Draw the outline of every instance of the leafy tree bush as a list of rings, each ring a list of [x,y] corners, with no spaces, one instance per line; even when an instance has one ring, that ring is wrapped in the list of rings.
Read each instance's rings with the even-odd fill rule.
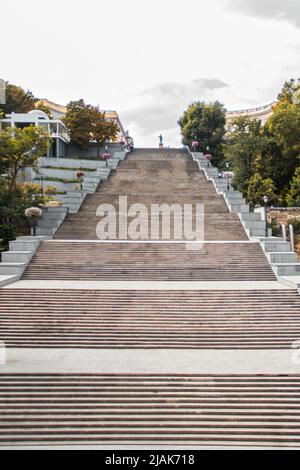
[[[30,166],[36,168],[38,158],[45,153],[51,140],[49,135],[42,128],[31,126],[21,129],[9,128],[0,132],[0,168],[1,172],[0,177],[0,239],[2,239],[5,248],[9,240],[14,239],[27,224],[24,214],[25,209],[32,204],[34,195],[36,204],[42,203],[40,187],[31,183],[27,183],[24,185],[18,184],[18,177],[21,171],[26,167]]]
[[[286,198],[287,203],[288,207],[300,207],[300,167],[298,167],[295,172],[295,174],[291,182],[291,186]]]
[[[206,153],[208,147],[213,156],[213,163],[217,165],[221,163],[223,155],[221,145],[223,141],[225,133],[225,127],[226,121],[224,105],[217,101],[213,103],[207,104],[203,101],[199,101],[190,105],[179,120],[178,123],[181,129],[182,137],[182,141],[184,145],[191,146],[192,141],[195,140],[200,143],[200,151]]]
[[[250,204],[254,207],[259,206],[264,206],[263,196],[268,196],[268,205],[275,205],[278,200],[278,196],[276,195],[275,188],[273,181],[269,177],[268,179],[264,179],[257,173],[250,178],[248,187],[247,192],[247,199]]]
[[[263,135],[261,123],[260,121],[252,119],[246,116],[235,118],[232,123],[234,129],[232,133],[228,136],[226,144],[224,146],[224,157],[231,165],[231,167],[235,175],[233,183],[234,187],[235,187],[246,195],[250,179],[254,174],[258,172],[263,152],[266,151],[270,144],[270,139],[266,136]]]
[[[9,197],[16,186],[17,178],[20,172],[27,167],[37,168],[37,159],[46,153],[51,140],[50,136],[42,127],[30,126],[22,129],[14,128],[10,127],[0,132],[0,168],[1,172],[6,174],[8,184],[7,189]]]
[[[72,143],[83,149],[87,149],[89,145],[90,140],[91,126],[91,105],[86,104],[83,99],[76,101],[71,101],[67,106],[66,114],[64,118],[64,122],[68,129],[71,143]]]
[[[106,120],[105,113],[101,112],[99,108],[85,103],[83,99],[71,102],[67,106],[67,110],[64,122],[68,129],[71,142],[72,143],[83,149],[88,149],[90,141],[95,141],[97,144],[97,157],[99,157],[100,152],[99,150],[101,145],[107,140],[113,141],[116,139],[119,129],[116,123]]]
[[[6,87],[6,104],[0,104],[0,109],[6,114],[11,114],[12,112],[19,113],[26,113],[34,109],[35,109],[36,99],[31,91],[26,91],[22,88],[18,86],[11,84],[7,82]]]
[[[118,125],[112,121],[106,120],[105,113],[101,112],[98,107],[92,107],[91,112],[91,137],[97,144],[97,157],[100,157],[100,146],[107,141],[114,141],[116,140],[119,129]]]

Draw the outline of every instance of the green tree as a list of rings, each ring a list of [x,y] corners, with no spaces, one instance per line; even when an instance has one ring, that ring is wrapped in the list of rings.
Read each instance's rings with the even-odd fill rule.
[[[51,141],[50,135],[41,127],[30,126],[22,129],[14,128],[8,128],[0,132],[0,158],[2,169],[6,174],[7,188],[10,197],[16,188],[17,178],[21,170],[27,167],[37,168],[37,159],[45,154]]]
[[[246,116],[242,116],[235,119],[232,123],[234,129],[232,133],[228,136],[226,144],[224,146],[224,158],[231,164],[231,168],[235,175],[233,184],[237,189],[246,194],[250,179],[255,173],[259,171],[260,164],[263,152],[269,148],[270,140],[267,136],[263,135],[261,124],[261,122],[250,118]]]
[[[274,180],[279,191],[286,191],[294,174],[296,169],[299,165],[300,149],[300,104],[294,104],[284,100],[276,106],[272,115],[268,120],[264,128],[264,133],[272,139],[273,143],[271,150],[266,156],[265,161],[266,173]]]
[[[36,98],[34,96],[31,91],[26,91],[22,88],[18,86],[11,84],[7,82],[6,87],[6,103],[1,105],[0,103],[0,109],[6,114],[11,114],[12,112],[19,113],[26,113],[34,109],[35,109]]]
[[[83,99],[76,101],[72,101],[67,105],[67,109],[66,114],[64,118],[64,123],[68,129],[71,143],[72,143],[83,149],[87,149],[91,138],[92,126],[91,122],[92,106],[85,103]]]
[[[214,163],[217,164],[221,162],[222,158],[222,144],[225,133],[225,128],[226,120],[224,105],[217,101],[213,103],[207,104],[203,101],[199,101],[190,105],[179,120],[178,123],[181,129],[183,144],[190,146],[193,140],[199,141],[201,151],[205,153],[208,146],[214,158]]]
[[[287,204],[290,207],[300,207],[300,167],[298,167],[295,172],[295,174],[293,178],[292,179],[290,189],[288,193],[286,198]]]
[[[119,126],[113,121],[106,120],[105,113],[100,111],[96,106],[91,109],[91,137],[97,144],[97,157],[101,156],[100,155],[100,146],[106,142],[106,141],[110,141],[114,142],[116,140],[119,130]]]
[[[275,138],[277,143],[281,148],[284,154],[287,155],[293,154],[295,156],[299,155],[300,151],[300,105],[298,104],[289,103],[286,101],[282,101],[276,106],[272,115],[268,120],[266,124],[266,127]]]
[[[285,101],[291,104],[292,102],[293,104],[293,97],[295,90],[295,86],[296,88],[297,84],[296,80],[292,78],[291,80],[285,82],[280,93],[279,93],[277,98],[278,98],[279,101]]]
[[[268,196],[268,204],[273,205],[277,203],[278,199],[275,188],[274,183],[270,178],[264,180],[260,174],[256,173],[250,178],[247,190],[247,201],[254,206],[261,206],[264,204],[263,199],[264,196]]]

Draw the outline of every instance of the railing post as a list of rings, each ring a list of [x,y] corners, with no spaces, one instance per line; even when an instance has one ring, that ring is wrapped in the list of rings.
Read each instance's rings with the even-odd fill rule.
[[[286,225],[284,224],[281,225],[282,233],[282,238],[285,240],[283,241],[287,241],[287,238]]]
[[[294,229],[293,225],[290,224],[289,227],[289,233],[290,237],[291,249],[294,253],[295,250],[295,246],[294,233]]]

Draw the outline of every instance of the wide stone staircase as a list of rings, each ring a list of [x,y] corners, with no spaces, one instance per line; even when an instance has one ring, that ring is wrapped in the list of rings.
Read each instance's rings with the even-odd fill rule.
[[[119,216],[119,196],[128,196],[128,207],[135,203],[144,204],[150,214],[150,204],[181,204],[205,204],[205,240],[248,240],[247,236],[236,214],[230,214],[223,197],[217,194],[212,183],[207,181],[203,172],[199,172],[197,163],[192,160],[186,152],[170,151],[160,154],[147,151],[141,152],[135,151],[122,162],[112,177],[100,184],[96,193],[88,195],[79,212],[68,216],[56,234],[56,239],[85,239],[90,240],[97,239],[96,228],[99,221],[96,212],[100,204],[111,204],[116,208],[117,216],[117,234],[119,226],[118,222]],[[149,231],[148,239],[151,239],[151,223],[149,214]]]
[[[269,263],[258,243],[243,242],[239,243],[204,243],[201,250],[187,250],[185,243],[121,243],[78,242],[46,241],[41,243],[36,255],[24,274],[23,279],[28,280],[48,279],[55,280],[110,280],[114,281],[131,280],[195,281],[225,281],[229,279],[233,281],[271,281],[276,279]]]
[[[300,298],[297,290],[277,280],[269,261],[288,248],[286,241],[250,239],[237,211],[243,210],[252,230],[264,231],[262,223],[232,190],[228,195],[231,205],[218,190],[224,182],[213,182],[186,150],[155,150],[141,149],[129,154],[107,180],[100,182],[95,193],[87,195],[78,213],[66,215],[53,239],[41,239],[34,255],[25,270],[22,280],[0,290],[0,341],[4,342],[8,351],[6,365],[0,365],[0,446],[93,446],[100,448],[107,445],[120,446],[191,446],[195,448],[235,447],[300,447],[300,381],[299,366],[293,355],[300,336]],[[148,211],[153,204],[204,204],[204,241],[198,249],[183,235],[179,241],[172,233],[168,242],[161,233],[153,240],[148,215],[141,218],[148,223],[148,235],[139,240],[127,240],[117,234],[116,239],[104,241],[97,238],[96,228],[101,218],[96,212],[100,204],[110,204],[116,207],[118,233],[118,217],[124,215],[118,206],[119,196],[127,196],[127,204],[144,204]],[[18,250],[28,241],[13,242]]]
[[[300,413],[294,397],[300,395],[300,377],[296,375],[287,376],[223,375],[170,374],[162,375],[95,374],[25,374],[2,375],[0,389],[2,423],[0,431],[0,442],[15,445],[96,445],[100,443],[115,446],[114,451],[120,444],[133,446],[168,445],[183,447],[187,445],[196,446],[200,443],[208,447],[222,446],[283,447],[295,447],[300,445],[299,427]]]
[[[210,291],[202,290],[189,291],[183,290],[163,291],[107,290],[81,290],[53,289],[49,290],[19,289],[1,289],[0,294],[0,335],[9,347],[36,348],[76,348],[195,349],[286,349],[295,339],[300,337],[300,297],[295,290],[219,290]],[[38,292],[39,298],[38,303],[33,301]]]

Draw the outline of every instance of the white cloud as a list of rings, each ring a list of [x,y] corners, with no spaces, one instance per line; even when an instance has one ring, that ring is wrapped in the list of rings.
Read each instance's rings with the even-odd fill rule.
[[[138,133],[143,141],[148,138],[152,141],[155,135],[162,132],[168,137],[173,136],[175,132],[179,133],[176,125],[179,118],[186,106],[191,102],[197,100],[209,99],[210,93],[215,90],[222,89],[228,87],[226,83],[219,79],[215,78],[201,78],[183,83],[167,82],[159,83],[152,87],[140,93],[141,98],[146,98],[145,102],[122,113],[125,120],[132,126],[138,129]],[[180,143],[176,138],[176,144]]]
[[[228,5],[234,9],[243,13],[251,15],[268,19],[287,20],[299,26],[300,26],[300,11],[299,0],[230,0],[226,0]]]
[[[6,47],[0,49],[0,77],[30,89],[37,96],[63,103],[83,97],[88,103],[99,104],[102,108],[118,110],[126,128],[130,129],[139,145],[157,144],[157,132],[162,131],[169,138],[168,145],[178,144],[180,137],[176,121],[192,100],[221,100],[229,109],[263,105],[275,98],[283,82],[287,79],[299,76],[300,62],[300,44],[299,29],[294,26],[299,23],[299,11],[291,8],[295,2],[287,1],[228,0],[230,9],[224,0],[211,0],[207,3],[196,0],[153,0],[149,1],[133,0],[72,0],[44,2],[37,0],[16,0],[1,3],[1,35],[8,40]],[[276,21],[280,17],[290,21]]]

